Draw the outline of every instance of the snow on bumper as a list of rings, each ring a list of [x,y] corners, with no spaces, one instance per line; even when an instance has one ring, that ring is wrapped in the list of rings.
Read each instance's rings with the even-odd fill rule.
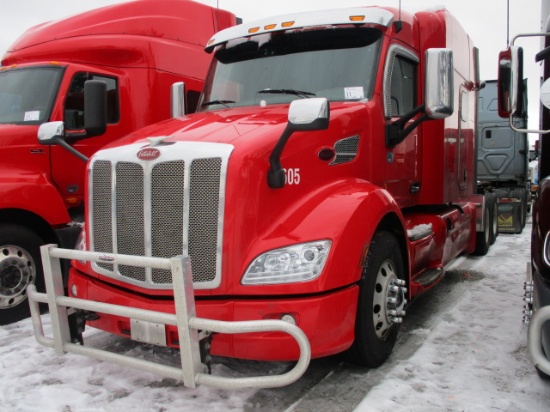
[[[186,387],[195,387],[200,384],[228,389],[245,387],[258,388],[278,387],[290,384],[300,378],[307,369],[311,356],[311,351],[308,339],[299,327],[281,320],[265,320],[230,322],[199,318],[195,316],[195,308],[190,261],[188,257],[156,258],[59,249],[54,245],[44,245],[41,249],[46,287],[46,294],[38,293],[33,285],[29,287],[28,292],[34,331],[37,341],[42,345],[54,348],[59,354],[71,352],[161,375],[182,381]],[[120,264],[171,270],[172,275],[176,313],[171,314],[73,298],[65,296],[60,263],[60,258],[102,262],[115,260]],[[68,313],[70,308],[98,312],[127,317],[147,325],[172,325],[177,327],[179,335],[181,367],[168,366],[77,344],[71,342]],[[202,363],[199,345],[200,340],[209,336],[211,332],[234,334],[256,332],[283,332],[295,339],[300,349],[300,356],[294,368],[284,374],[272,376],[258,376],[242,378],[231,378],[209,375],[206,371],[206,366]],[[53,338],[44,335],[38,302],[48,303],[51,318]]]

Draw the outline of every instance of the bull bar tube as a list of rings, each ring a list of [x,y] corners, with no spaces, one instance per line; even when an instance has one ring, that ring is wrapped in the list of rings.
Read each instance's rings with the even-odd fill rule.
[[[282,320],[221,321],[196,317],[190,257],[181,256],[166,258],[148,257],[64,249],[51,244],[41,247],[46,293],[39,293],[34,285],[28,285],[28,295],[34,332],[37,341],[42,345],[53,348],[60,354],[70,352],[160,375],[182,381],[184,386],[194,388],[198,385],[205,385],[224,389],[281,387],[292,383],[299,379],[307,369],[311,358],[310,344],[305,334],[298,326]],[[160,312],[74,298],[65,296],[60,259],[73,259],[170,270],[172,275],[175,309],[175,314]],[[86,346],[71,342],[67,308],[73,308],[125,317],[133,320],[158,324],[176,326],[179,335],[181,367],[170,366]],[[291,335],[299,345],[300,355],[296,365],[289,371],[279,375],[246,377],[238,378],[215,376],[205,373],[208,367],[202,363],[199,344],[200,340],[209,336],[211,332],[222,333],[281,332]],[[38,303],[47,303],[49,307],[53,338],[45,336]]]

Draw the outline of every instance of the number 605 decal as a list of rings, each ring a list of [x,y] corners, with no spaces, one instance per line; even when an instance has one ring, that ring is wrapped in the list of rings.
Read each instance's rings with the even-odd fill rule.
[[[291,185],[296,185],[300,184],[301,179],[300,176],[300,169],[298,168],[292,168],[288,169],[284,169],[285,171],[285,180],[286,184]]]

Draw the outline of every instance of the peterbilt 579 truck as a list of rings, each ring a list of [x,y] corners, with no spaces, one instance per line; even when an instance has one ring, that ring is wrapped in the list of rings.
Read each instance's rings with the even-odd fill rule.
[[[76,251],[43,246],[49,294],[29,293],[38,341],[61,352],[75,352],[181,379],[187,387],[202,384],[229,388],[241,386],[281,386],[300,378],[310,359],[343,352],[353,362],[371,367],[380,366],[391,353],[409,301],[436,285],[444,277],[446,265],[462,253],[485,253],[489,243],[490,213],[483,195],[475,195],[475,135],[479,53],[456,19],[445,10],[419,12],[413,15],[390,8],[367,7],[302,13],[275,17],[226,29],[213,36],[205,47],[214,57],[196,113],[142,128],[93,155],[87,166],[86,227]],[[135,340],[180,348],[182,364],[174,368],[87,347],[82,337],[83,324]],[[208,374],[204,369],[211,355],[274,361],[299,361],[284,375],[232,379]],[[36,305],[49,300],[54,337],[43,335]],[[59,259],[73,259],[66,297],[58,275]],[[55,124],[42,125],[42,141],[56,137]]]
[[[36,138],[39,126],[45,122],[64,121],[66,142],[86,158],[102,147],[134,130],[170,117],[170,92],[172,83],[184,81],[187,87],[186,93],[187,111],[194,110],[212,57],[203,51],[207,40],[218,30],[235,24],[235,16],[230,13],[187,0],[138,0],[98,9],[36,26],[25,32],[7,51],[1,61],[0,78],[0,252],[0,324],[7,324],[28,316],[27,286],[34,283],[40,291],[44,289],[39,245],[52,242],[71,248],[75,245],[83,218],[85,162],[58,146],[41,146]],[[100,80],[107,84],[107,122],[104,130],[86,127],[85,119],[88,114],[84,102],[84,83],[89,80]]]

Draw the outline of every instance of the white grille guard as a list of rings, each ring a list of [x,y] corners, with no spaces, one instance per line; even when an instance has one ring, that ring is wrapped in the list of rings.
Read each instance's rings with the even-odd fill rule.
[[[542,345],[542,328],[545,323],[550,320],[550,306],[544,306],[536,310],[529,323],[528,336],[528,347],[532,360],[536,367],[546,374],[550,376],[550,360],[545,354]]]
[[[185,386],[193,388],[199,385],[204,385],[226,389],[247,388],[265,388],[286,386],[299,379],[307,369],[311,356],[309,341],[303,331],[295,325],[281,320],[257,320],[232,322],[204,319],[196,317],[190,258],[181,256],[169,258],[160,258],[90,252],[57,248],[56,245],[43,245],[41,251],[46,289],[46,293],[38,293],[34,285],[28,286],[28,294],[35,337],[40,344],[53,348],[60,354],[70,352],[137,369],[182,381]],[[126,265],[171,270],[175,303],[175,314],[171,314],[73,298],[65,296],[61,270],[60,259],[72,259],[99,262],[116,262]],[[140,321],[176,326],[179,336],[181,367],[168,366],[70,342],[71,341],[67,308],[72,308],[120,316]],[[201,361],[199,344],[200,340],[210,335],[210,332],[224,333],[273,332],[282,332],[291,335],[299,345],[300,356],[295,366],[289,371],[281,375],[260,376],[236,378],[216,376],[206,373],[207,367]],[[38,303],[48,303],[53,337],[45,337]]]

